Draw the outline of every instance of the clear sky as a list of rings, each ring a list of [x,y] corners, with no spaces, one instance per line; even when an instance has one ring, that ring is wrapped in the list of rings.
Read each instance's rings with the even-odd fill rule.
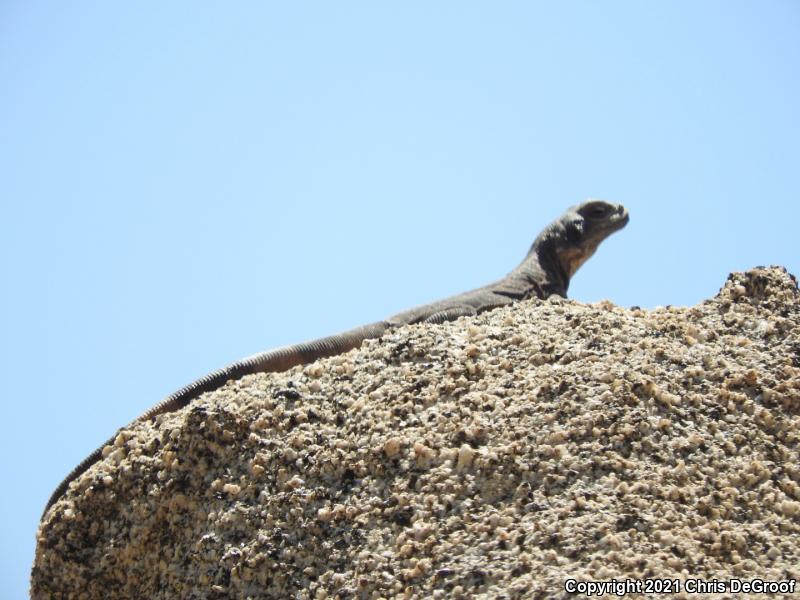
[[[607,298],[623,306],[691,305],[716,293],[730,272],[775,263],[800,273],[800,110],[800,3],[793,0],[629,2],[47,2],[8,0],[0,3],[0,239],[2,358],[5,427],[0,442],[5,488],[1,496],[0,597],[25,595],[38,517],[50,493],[68,471],[117,429],[182,385],[228,362],[260,350],[326,335],[498,279],[518,263],[541,228],[570,205],[592,196],[624,203],[632,215],[628,227],[608,240],[572,281],[570,297],[587,302]]]

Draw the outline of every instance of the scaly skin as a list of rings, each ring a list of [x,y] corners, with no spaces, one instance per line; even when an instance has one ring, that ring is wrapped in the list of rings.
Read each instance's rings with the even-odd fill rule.
[[[581,265],[590,257],[604,239],[627,224],[629,215],[623,206],[596,200],[591,200],[571,208],[539,234],[522,262],[503,279],[483,287],[399,313],[387,319],[331,336],[263,352],[240,360],[200,378],[170,395],[135,420],[132,424],[180,409],[202,394],[219,388],[229,380],[260,372],[281,372],[297,365],[310,363],[320,358],[341,354],[360,346],[364,340],[378,338],[388,331],[404,325],[419,323],[438,323],[476,314],[531,297],[546,298],[551,295],[566,296],[570,279]],[[54,491],[47,503],[42,517],[67,490],[68,485],[101,458],[103,447],[114,443],[116,434],[73,469]]]

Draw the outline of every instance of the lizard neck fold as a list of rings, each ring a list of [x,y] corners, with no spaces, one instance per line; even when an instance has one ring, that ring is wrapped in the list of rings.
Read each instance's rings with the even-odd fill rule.
[[[566,297],[570,279],[569,275],[564,268],[558,256],[555,240],[549,236],[541,235],[534,242],[524,260],[510,274],[506,278],[520,280],[530,287],[534,295],[544,298],[554,295]]]

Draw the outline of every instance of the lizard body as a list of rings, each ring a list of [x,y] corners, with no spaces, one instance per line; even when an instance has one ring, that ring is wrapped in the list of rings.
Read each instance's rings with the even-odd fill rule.
[[[255,354],[217,370],[181,388],[138,417],[133,423],[150,419],[162,414],[178,410],[203,393],[217,389],[229,380],[260,372],[281,372],[297,365],[310,363],[320,358],[342,354],[361,345],[364,340],[381,337],[385,333],[402,326],[417,323],[438,323],[476,314],[531,297],[546,298],[552,295],[566,296],[570,279],[581,265],[590,257],[604,239],[627,224],[629,217],[624,206],[591,199],[569,209],[537,236],[524,260],[503,279],[477,289],[401,312],[384,320],[352,329],[339,334]],[[48,501],[43,514],[67,491],[68,485],[101,458],[103,447],[114,443],[116,434],[73,469],[54,491]]]

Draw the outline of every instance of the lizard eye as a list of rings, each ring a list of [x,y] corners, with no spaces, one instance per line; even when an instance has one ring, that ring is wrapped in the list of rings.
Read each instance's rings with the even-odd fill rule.
[[[606,217],[610,213],[610,208],[606,205],[594,205],[589,208],[587,212],[587,216],[593,219],[601,219]]]

